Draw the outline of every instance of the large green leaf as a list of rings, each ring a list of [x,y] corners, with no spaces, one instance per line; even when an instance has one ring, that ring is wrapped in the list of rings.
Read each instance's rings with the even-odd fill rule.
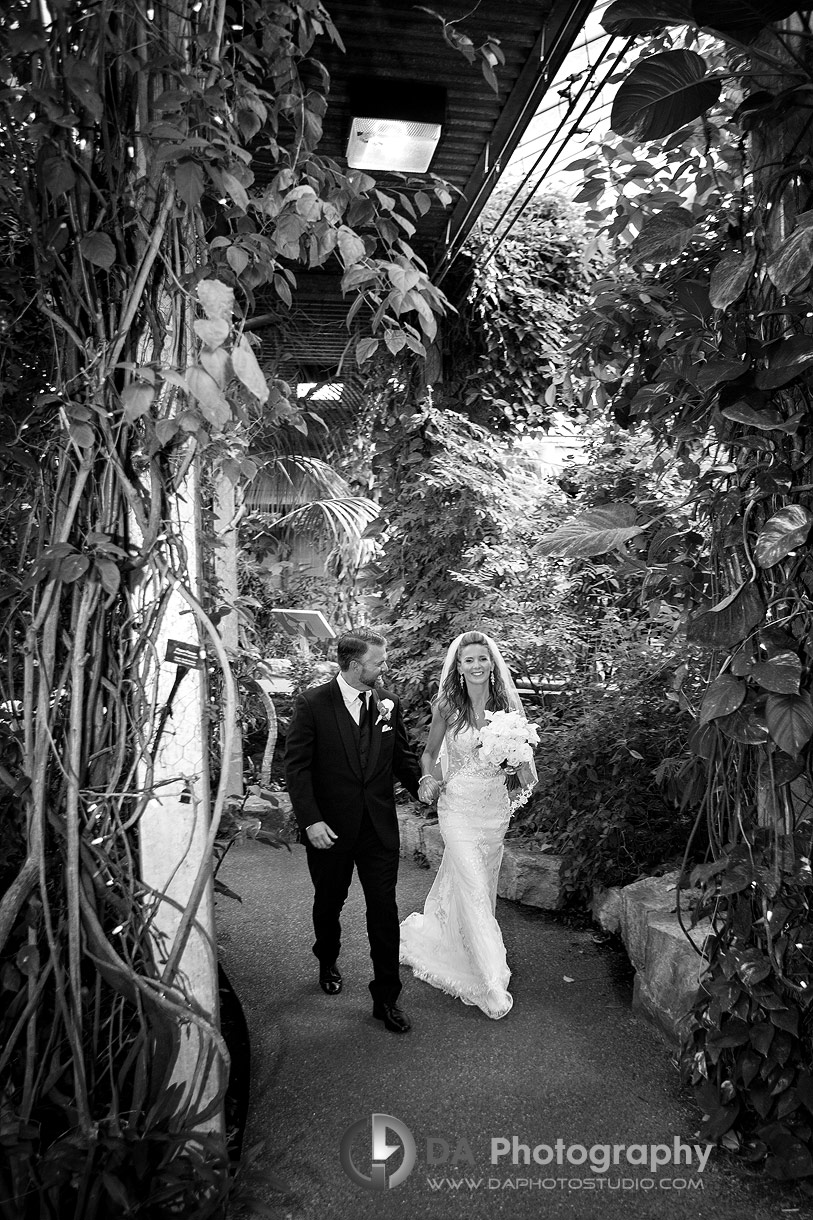
[[[176,189],[180,198],[191,208],[196,207],[203,195],[205,184],[204,172],[199,164],[190,160],[182,160],[177,166],[175,172]]]
[[[769,976],[772,970],[772,964],[768,957],[755,948],[740,954],[737,968],[737,972],[742,980],[750,986],[754,986]]]
[[[196,287],[196,293],[208,319],[222,318],[231,323],[235,305],[234,289],[221,281],[213,279],[200,280]]]
[[[601,24],[608,33],[623,37],[630,37],[657,32],[669,26],[693,23],[688,0],[617,0],[605,10]]]
[[[753,584],[749,583],[714,608],[699,612],[690,620],[687,631],[687,638],[691,641],[715,647],[731,648],[743,640],[764,617],[764,607],[761,597]]]
[[[356,347],[356,358],[358,363],[361,364],[372,356],[377,350],[379,346],[379,340],[377,339],[368,337],[361,340]]]
[[[808,1112],[813,1116],[813,1075],[809,1072],[805,1072],[797,1079],[796,1086],[797,1093]]]
[[[801,505],[787,505],[768,520],[760,531],[754,549],[754,557],[760,567],[769,568],[805,542],[813,522],[813,514]]]
[[[540,540],[537,549],[541,556],[580,557],[591,557],[604,554],[618,548],[625,542],[643,532],[646,526],[635,524],[635,508],[627,503],[619,503],[590,510],[567,522]]]
[[[707,361],[703,364],[699,364],[695,370],[688,370],[689,376],[702,391],[707,391],[722,383],[736,380],[749,370],[749,361],[720,358]]]
[[[794,759],[813,736],[813,703],[808,692],[799,694],[769,694],[766,704],[766,718],[771,737],[778,746]]]
[[[58,576],[66,583],[71,583],[75,581],[85,574],[90,565],[90,560],[88,556],[77,553],[70,555],[63,559],[59,567]]]
[[[194,365],[187,370],[186,376],[190,394],[196,399],[205,418],[216,427],[224,427],[231,417],[231,407],[214,380],[201,365]]]
[[[214,319],[196,319],[192,325],[195,332],[206,346],[213,350],[221,346],[229,336],[230,326],[226,318],[218,318]]]
[[[797,216],[795,231],[780,244],[768,260],[766,266],[768,275],[780,293],[790,294],[803,285],[813,269],[813,213],[808,212]]]
[[[801,659],[794,651],[779,652],[768,660],[756,663],[751,670],[751,676],[763,689],[779,694],[798,694],[802,671]]]
[[[712,273],[710,283],[710,301],[715,308],[725,309],[738,300],[745,289],[752,275],[756,262],[756,249],[749,248],[744,251],[730,250],[719,262]]]
[[[809,1177],[813,1172],[813,1158],[809,1150],[801,1140],[795,1138],[788,1131],[779,1142],[775,1140],[765,1164],[766,1174],[780,1181],[791,1181]]]
[[[776,343],[771,349],[767,368],[759,370],[756,375],[756,384],[763,389],[775,389],[785,385],[798,376],[810,371],[813,367],[813,337],[802,334],[797,334]]]
[[[646,220],[637,238],[631,243],[630,250],[632,261],[639,263],[663,263],[675,259],[683,252],[695,229],[695,220],[691,212],[684,208],[674,204],[670,204]]]
[[[701,725],[729,714],[737,709],[744,701],[747,689],[745,682],[729,674],[723,674],[712,683],[707,690],[701,705],[699,719]]]
[[[697,53],[686,50],[675,50],[657,54],[636,65],[618,89],[612,108],[611,127],[616,132],[639,142],[661,139],[700,116],[719,100],[721,81],[706,77],[706,63]]]
[[[76,182],[76,176],[70,162],[66,157],[50,156],[43,161],[42,172],[43,182],[48,192],[55,196],[65,194],[72,189]]]
[[[692,18],[697,25],[733,35],[744,41],[752,39],[766,26],[782,19],[797,11],[808,11],[804,6],[799,6],[791,0],[692,0],[690,7]]]
[[[235,373],[243,385],[257,398],[260,403],[265,403],[269,397],[269,389],[265,376],[260,367],[253,349],[246,336],[242,335],[232,351],[232,365]]]
[[[123,417],[128,422],[132,422],[144,415],[149,409],[155,397],[155,391],[153,387],[139,382],[132,382],[122,390],[121,399],[123,410]]]
[[[763,744],[768,740],[769,732],[763,718],[753,705],[745,704],[726,716],[719,718],[716,723],[724,734],[728,737],[744,744],[755,745]]]
[[[710,761],[718,750],[718,734],[716,725],[711,722],[704,725],[695,724],[689,734],[687,744],[691,753]]]
[[[116,261],[116,250],[111,238],[105,233],[98,231],[94,231],[84,235],[81,239],[79,244],[83,254],[88,261],[104,269],[110,269]]]
[[[767,431],[781,428],[785,421],[779,411],[772,409],[760,411],[752,407],[745,400],[740,400],[723,409],[721,413],[724,418],[761,430]]]

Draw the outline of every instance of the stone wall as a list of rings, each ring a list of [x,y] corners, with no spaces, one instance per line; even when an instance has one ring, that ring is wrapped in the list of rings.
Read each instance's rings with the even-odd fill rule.
[[[681,891],[680,914],[677,905],[677,872],[656,878],[644,878],[620,889],[600,890],[594,894],[593,917],[604,930],[619,933],[635,971],[633,1004],[645,1011],[673,1039],[680,1040],[705,966],[704,954],[711,926],[705,919],[692,928],[689,904],[693,895],[685,890]]]

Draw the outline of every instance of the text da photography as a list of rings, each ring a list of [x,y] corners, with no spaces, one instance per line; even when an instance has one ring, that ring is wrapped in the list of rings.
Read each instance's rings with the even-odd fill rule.
[[[711,1151],[711,1145],[685,1142],[676,1136],[670,1143],[582,1143],[558,1137],[546,1141],[521,1137],[517,1134],[493,1135],[438,1134],[414,1135],[405,1122],[392,1115],[376,1113],[349,1126],[341,1142],[340,1159],[346,1174],[359,1186],[372,1190],[386,1190],[401,1185],[417,1167],[413,1182],[426,1170],[425,1183],[429,1189],[495,1189],[504,1184],[549,1189],[557,1187],[583,1188],[596,1183],[587,1180],[587,1174],[613,1188],[609,1175],[617,1179],[619,1189],[634,1189],[644,1185],[639,1174],[660,1175],[673,1171],[683,1176],[671,1179],[666,1176],[646,1179],[647,1188],[677,1189],[678,1183],[705,1170]],[[526,1171],[519,1179],[513,1171],[519,1169]],[[701,1188],[702,1180],[692,1179]]]

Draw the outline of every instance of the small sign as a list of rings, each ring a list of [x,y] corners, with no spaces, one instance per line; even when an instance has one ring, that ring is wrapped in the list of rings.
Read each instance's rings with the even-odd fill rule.
[[[319,639],[335,639],[336,633],[330,625],[321,611],[308,609],[279,609],[275,608],[269,612],[284,632],[290,636],[311,637]]]
[[[207,653],[197,645],[171,639],[168,640],[165,661],[188,668],[203,668]]]

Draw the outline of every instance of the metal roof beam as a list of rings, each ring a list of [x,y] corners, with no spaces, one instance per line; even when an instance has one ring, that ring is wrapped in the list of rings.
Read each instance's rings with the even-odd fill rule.
[[[444,252],[433,270],[432,277],[436,284],[440,284],[486,203],[506,163],[516,148],[557,72],[594,6],[594,0],[564,0],[554,6],[515,85],[496,122],[487,146],[481,155],[460,201],[449,219]]]

